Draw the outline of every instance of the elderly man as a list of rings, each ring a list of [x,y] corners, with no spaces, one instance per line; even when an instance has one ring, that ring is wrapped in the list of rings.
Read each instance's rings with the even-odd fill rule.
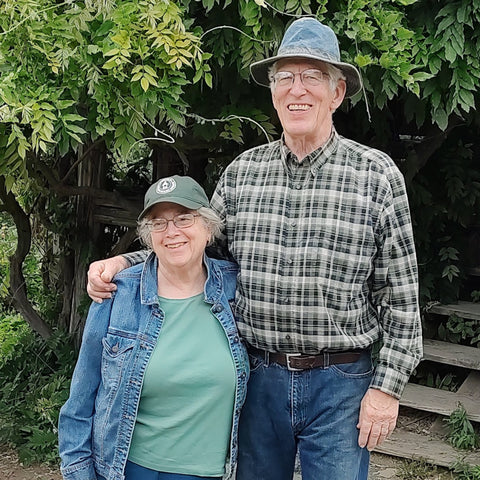
[[[273,103],[283,128],[282,139],[247,151],[230,163],[219,182],[210,204],[225,221],[225,245],[239,265],[235,313],[239,329],[248,346],[252,371],[240,424],[238,480],[291,480],[298,450],[304,480],[351,480],[367,478],[369,452],[386,439],[395,427],[400,396],[422,353],[416,262],[408,203],[402,175],[388,155],[339,136],[331,118],[344,99],[361,90],[361,77],[354,66],[341,62],[337,38],[331,29],[312,18],[302,18],[291,23],[275,56],[250,65],[254,81],[271,89]],[[117,258],[93,263],[90,269],[88,291],[98,301],[108,296],[113,274],[133,258]]]

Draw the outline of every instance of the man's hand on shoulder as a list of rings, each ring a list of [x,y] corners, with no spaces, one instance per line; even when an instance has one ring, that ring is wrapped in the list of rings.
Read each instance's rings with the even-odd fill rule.
[[[92,300],[98,303],[102,303],[103,299],[111,298],[111,292],[116,290],[116,285],[111,281],[115,274],[116,274],[129,266],[124,257],[120,256],[116,256],[108,259],[96,261],[91,263],[88,271],[87,288],[87,292]]]
[[[370,451],[383,442],[393,431],[395,427],[398,415],[399,405],[399,400],[392,396],[379,390],[370,388],[362,399],[359,418],[357,426],[360,432],[358,442],[361,448],[365,447]]]

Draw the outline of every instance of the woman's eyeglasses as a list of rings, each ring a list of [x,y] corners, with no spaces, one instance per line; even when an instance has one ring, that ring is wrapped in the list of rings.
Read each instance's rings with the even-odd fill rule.
[[[150,220],[146,224],[150,231],[158,232],[162,232],[166,230],[169,222],[173,222],[176,228],[182,229],[187,228],[193,225],[196,217],[201,216],[198,214],[186,213],[184,214],[179,214],[175,216],[171,219],[159,218],[155,218]]]

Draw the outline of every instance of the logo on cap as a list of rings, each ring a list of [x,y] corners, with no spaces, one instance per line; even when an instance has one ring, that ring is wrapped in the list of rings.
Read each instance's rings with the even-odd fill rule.
[[[169,177],[164,179],[159,182],[156,188],[156,193],[161,194],[165,194],[169,193],[175,189],[176,187],[176,182],[173,178]]]

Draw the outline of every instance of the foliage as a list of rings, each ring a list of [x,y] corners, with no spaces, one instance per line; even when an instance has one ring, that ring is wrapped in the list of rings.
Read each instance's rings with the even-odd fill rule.
[[[437,330],[438,339],[454,343],[458,343],[469,344],[474,346],[480,344],[480,324],[474,320],[465,319],[454,314],[453,314],[448,317],[447,323],[440,323]]]
[[[467,413],[463,405],[459,404],[458,408],[446,419],[444,420],[448,427],[449,431],[448,439],[454,447],[465,450],[472,450],[480,447],[480,438],[472,424],[468,418]]]
[[[64,155],[101,137],[113,149],[125,155],[133,143],[145,136],[146,127],[155,135],[162,133],[151,125],[163,123],[170,133],[179,135],[185,123],[185,103],[182,98],[183,87],[188,81],[183,67],[194,65],[199,74],[195,80],[203,78],[210,84],[211,75],[203,62],[208,56],[200,52],[198,36],[186,30],[182,17],[184,13],[178,4],[155,0],[112,2],[93,1],[81,2],[65,2],[21,0],[0,2],[0,69],[2,73],[0,85],[0,134],[3,139],[0,145],[0,173],[5,176],[8,185],[13,185],[16,176],[27,176],[28,160],[33,155]]]
[[[438,469],[436,466],[432,465],[421,459],[419,460],[404,460],[398,470],[397,475],[399,479],[406,480],[426,480],[432,478],[432,475],[438,475]]]
[[[480,170],[478,166],[479,151],[474,138],[476,134],[473,129],[462,130],[463,139],[453,137],[446,141],[441,152],[416,175],[414,185],[408,190],[411,205],[421,280],[421,291],[423,303],[433,300],[440,300],[446,303],[454,302],[461,296],[466,267],[470,266],[469,252],[467,246],[470,226],[476,222],[476,212],[480,212]]]
[[[58,332],[46,342],[36,337],[30,329],[26,328],[25,323],[5,316],[0,322],[0,374],[2,381],[0,388],[0,441],[18,449],[20,460],[25,463],[40,462],[57,462],[57,428],[59,408],[67,399],[70,380],[73,369],[74,357],[71,339],[65,334]]]
[[[422,362],[415,370],[413,381],[418,384],[427,386],[428,387],[441,389],[447,391],[456,391],[464,379],[465,372],[461,369],[456,369],[450,366],[438,365],[434,365],[428,362]]]
[[[14,227],[8,216],[0,212],[0,304],[3,305],[8,311],[8,289],[9,267],[9,257],[13,252],[13,248],[16,238],[16,232]]]
[[[455,474],[455,478],[459,480],[480,480],[480,465],[472,466],[458,461],[453,467],[453,471]]]

